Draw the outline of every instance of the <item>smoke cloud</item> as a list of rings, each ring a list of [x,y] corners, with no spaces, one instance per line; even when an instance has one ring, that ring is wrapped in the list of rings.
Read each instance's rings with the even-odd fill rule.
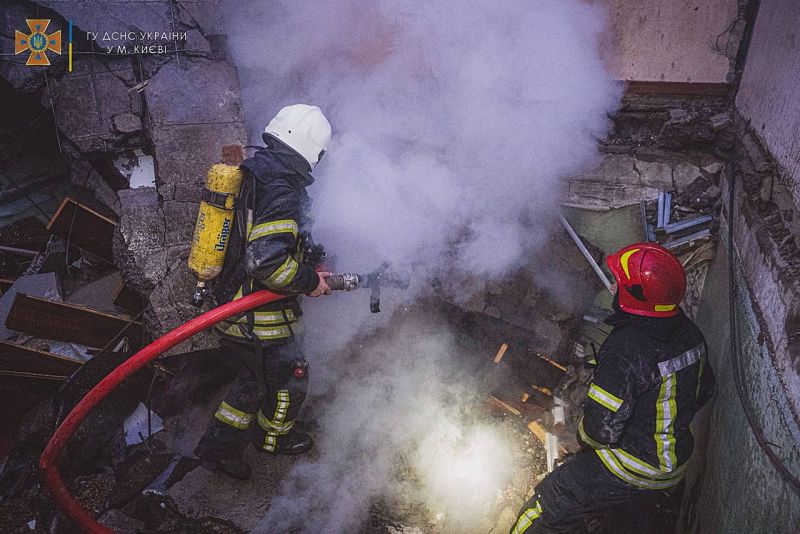
[[[334,136],[327,155],[314,172],[317,180],[309,191],[314,200],[315,236],[337,259],[337,269],[365,273],[384,261],[413,271],[416,281],[438,277],[457,300],[476,290],[462,281],[500,279],[541,250],[556,214],[563,178],[594,164],[597,157],[597,140],[606,133],[621,93],[600,59],[598,44],[604,25],[604,11],[596,5],[582,0],[490,1],[333,0],[300,2],[259,0],[229,4],[227,25],[231,48],[239,70],[251,141],[259,145],[262,128],[281,106],[301,102],[319,105],[333,124]],[[466,416],[460,408],[467,399],[486,392],[459,373],[450,336],[443,327],[434,332],[419,325],[387,328],[371,343],[352,351],[354,336],[388,325],[390,314],[368,315],[364,295],[353,294],[305,302],[314,395],[325,402],[315,402],[319,458],[299,462],[259,528],[265,532],[285,532],[291,525],[310,532],[357,531],[371,500],[391,487],[398,455],[409,460],[420,477],[426,502],[434,509],[460,513],[485,508],[494,495],[460,494],[459,488],[502,488],[507,451],[495,430]],[[426,291],[426,284],[418,284],[398,307]],[[467,477],[483,469],[480,483]],[[477,467],[487,456],[498,461]],[[400,296],[383,294],[387,304]],[[449,460],[432,453],[456,455]]]

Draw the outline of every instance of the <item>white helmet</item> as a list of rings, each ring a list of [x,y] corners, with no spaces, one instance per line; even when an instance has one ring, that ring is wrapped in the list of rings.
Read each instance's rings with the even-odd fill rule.
[[[312,171],[315,166],[328,146],[331,138],[331,126],[319,107],[303,104],[284,106],[265,128],[264,132],[276,138],[296,151],[310,164]]]

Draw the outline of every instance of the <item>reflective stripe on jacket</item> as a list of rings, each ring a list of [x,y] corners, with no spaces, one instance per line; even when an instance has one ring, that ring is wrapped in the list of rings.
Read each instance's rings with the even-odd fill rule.
[[[584,416],[579,425],[579,438],[594,449],[608,470],[622,480],[642,488],[661,489],[676,485],[683,478],[694,444],[689,425],[698,409],[711,397],[714,385],[713,373],[708,361],[706,344],[703,335],[693,322],[682,313],[670,318],[648,318],[617,312],[608,321],[614,328],[598,353],[598,363],[584,406]]]
[[[242,163],[245,177],[237,219],[246,219],[246,225],[238,224],[231,236],[230,259],[234,250],[242,251],[232,260],[238,264],[231,266],[228,277],[223,274],[227,295],[223,300],[240,298],[245,294],[263,289],[286,295],[286,299],[267,304],[232,322],[219,323],[217,330],[228,336],[242,339],[252,323],[252,334],[263,340],[280,340],[298,333],[301,311],[297,297],[316,289],[319,279],[313,267],[304,264],[302,256],[303,238],[310,230],[310,221],[306,212],[310,203],[305,187],[311,183],[310,175],[295,171],[295,166],[304,164],[302,158],[298,161],[289,154],[279,154],[269,149],[262,149]]]

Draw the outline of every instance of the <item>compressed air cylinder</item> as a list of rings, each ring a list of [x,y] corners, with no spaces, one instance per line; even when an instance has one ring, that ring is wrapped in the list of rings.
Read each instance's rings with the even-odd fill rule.
[[[222,271],[229,238],[234,224],[234,205],[242,184],[242,173],[238,166],[219,163],[209,167],[206,186],[203,193],[195,228],[188,263],[189,268],[198,280],[198,287],[193,300],[196,305],[202,303],[202,294],[207,282],[218,276]]]

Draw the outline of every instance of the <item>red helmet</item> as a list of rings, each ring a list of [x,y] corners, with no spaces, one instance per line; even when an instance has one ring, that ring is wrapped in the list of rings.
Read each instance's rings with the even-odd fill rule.
[[[636,243],[623,248],[605,259],[618,284],[619,307],[624,311],[633,314],[651,317],[669,317],[678,314],[678,305],[684,296],[686,288],[686,275],[680,261],[668,250],[654,243]]]

